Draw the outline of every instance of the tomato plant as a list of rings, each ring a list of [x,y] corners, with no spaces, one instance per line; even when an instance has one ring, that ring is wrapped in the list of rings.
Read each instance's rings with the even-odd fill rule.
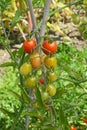
[[[30,62],[32,66],[32,68],[37,69],[35,68],[39,68],[41,64],[41,60],[40,55],[38,52],[36,52],[30,55]]]
[[[54,68],[57,64],[57,60],[56,57],[52,56],[53,57],[47,56],[46,56],[44,60],[44,62],[46,66],[46,67],[50,68]]]
[[[20,68],[20,74],[25,76],[29,74],[32,70],[32,67],[30,63],[25,62]]]
[[[37,83],[37,78],[34,76],[32,76],[28,78],[25,82],[25,86],[31,88],[36,87]]]
[[[48,94],[51,96],[54,96],[56,93],[56,87],[54,85],[50,84],[48,84],[47,87]]]
[[[25,52],[28,53],[29,53],[33,52],[37,44],[35,40],[31,39],[32,40],[28,40],[24,41],[23,47]]]
[[[43,42],[42,47],[43,52],[48,55],[49,54],[53,54],[57,52],[57,43],[55,41],[51,42],[50,42],[47,40]]]

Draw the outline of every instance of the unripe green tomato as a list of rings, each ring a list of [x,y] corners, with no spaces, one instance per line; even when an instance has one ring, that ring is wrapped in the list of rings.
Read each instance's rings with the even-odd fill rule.
[[[72,22],[77,25],[80,23],[80,17],[76,14],[72,14]]]
[[[87,0],[83,0],[83,5],[87,6]]]
[[[25,76],[29,74],[32,70],[32,68],[31,64],[30,64],[26,62],[20,67],[20,74]]]
[[[84,32],[86,28],[84,24],[80,24],[82,25],[79,25],[78,29],[80,33],[83,33]]]
[[[48,75],[48,79],[51,81],[55,81],[57,78],[57,74],[54,72],[50,72],[46,75]]]
[[[33,76],[29,77],[25,82],[25,86],[31,88],[36,87],[37,83],[37,78]]]
[[[87,17],[82,17],[81,21],[82,23],[83,24],[87,24]],[[86,26],[87,26],[87,25],[86,25]]]
[[[49,99],[49,95],[48,92],[45,91],[46,92],[42,91],[44,92],[41,92],[41,96],[43,101],[48,100]]]
[[[47,89],[48,93],[50,96],[54,96],[56,93],[56,87],[54,85],[50,84],[48,84]]]
[[[82,35],[85,40],[87,40],[87,31],[85,31]]]

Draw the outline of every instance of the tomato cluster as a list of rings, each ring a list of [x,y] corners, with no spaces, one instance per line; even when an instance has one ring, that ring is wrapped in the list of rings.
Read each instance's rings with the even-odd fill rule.
[[[57,75],[55,71],[55,67],[57,66],[57,60],[55,54],[57,51],[57,43],[55,42],[49,42],[48,40],[44,41],[41,47],[41,49],[43,53],[37,52],[37,44],[35,40],[31,39],[32,40],[26,40],[23,45],[23,48],[26,55],[25,54],[25,59],[23,64],[21,65],[20,69],[20,73],[23,77],[24,82],[24,86],[28,88],[33,88],[33,89],[37,87],[39,88],[41,95],[43,101],[50,99],[48,98],[55,95],[56,94],[56,90],[57,88],[54,83],[57,79]],[[45,70],[46,77],[44,77],[44,75],[43,66]],[[41,74],[39,75],[38,76],[38,71],[41,70]],[[35,92],[34,93],[35,95]]]

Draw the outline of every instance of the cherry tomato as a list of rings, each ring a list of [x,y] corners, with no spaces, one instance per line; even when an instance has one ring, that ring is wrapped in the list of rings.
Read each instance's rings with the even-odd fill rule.
[[[39,78],[39,82],[40,84],[44,84],[44,79],[43,78]]]
[[[48,79],[51,81],[55,81],[57,78],[57,74],[54,72],[50,72],[46,75],[48,75]]]
[[[87,40],[87,31],[85,31],[85,33],[84,31],[82,35],[85,40]]]
[[[30,53],[33,52],[36,45],[36,41],[32,40],[26,40],[23,45],[24,50],[26,53]]]
[[[57,60],[56,57],[52,56],[53,57],[47,56],[46,56],[44,60],[44,62],[46,66],[46,67],[50,68],[54,68],[57,64]]]
[[[87,124],[87,118],[82,118],[83,122]]]
[[[75,25],[76,23],[76,25],[80,23],[80,17],[76,14],[72,14],[72,20]]]
[[[35,68],[39,68],[41,64],[41,60],[40,55],[39,53],[34,53],[30,55],[30,62],[32,66],[32,68],[37,69]]]
[[[26,62],[20,67],[20,74],[25,76],[29,74],[32,70],[32,68],[31,64],[30,64]]]
[[[48,92],[44,91],[46,92],[42,91],[41,93],[42,99],[43,101],[48,99],[49,97],[49,96]]]
[[[87,0],[83,0],[83,5],[87,6]]]
[[[71,126],[70,129],[73,130],[78,130],[73,126]]]
[[[25,86],[31,88],[35,87],[37,84],[37,78],[33,76],[29,77],[25,82]]]
[[[81,24],[78,28],[79,32],[82,33],[85,31],[86,27],[84,24]]]
[[[83,17],[81,20],[82,24],[87,24],[87,17]]]
[[[50,42],[47,40],[43,42],[42,46],[43,48],[42,49],[44,53],[48,55],[48,54],[53,53],[53,54],[57,52],[57,45],[55,41],[54,42]]]
[[[47,89],[48,93],[50,96],[54,96],[56,93],[56,87],[54,85],[50,84],[48,86],[47,84]]]

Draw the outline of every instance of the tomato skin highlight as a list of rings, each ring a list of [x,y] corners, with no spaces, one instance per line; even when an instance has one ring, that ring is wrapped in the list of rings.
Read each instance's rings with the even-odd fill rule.
[[[54,57],[46,56],[44,60],[45,66],[49,68],[53,68],[57,65],[57,61],[56,57]]]
[[[71,125],[70,130],[78,130],[73,126],[72,127]]]
[[[54,42],[50,42],[47,40],[43,42],[42,46],[43,48],[42,49],[45,54],[48,55],[52,53],[53,54],[57,52],[57,45],[55,41]]]
[[[30,62],[32,66],[32,68],[36,69],[40,67],[41,65],[41,60],[40,55],[37,51],[37,53],[34,53],[30,55]]]
[[[87,119],[86,118],[82,118],[83,122],[87,124]]]
[[[31,39],[32,40],[26,40],[23,45],[24,50],[26,53],[30,53],[34,51],[34,47],[35,48],[37,44],[35,40]]]
[[[25,76],[29,74],[32,70],[32,68],[31,64],[30,64],[26,62],[23,64],[22,65],[20,68],[20,74]]]

